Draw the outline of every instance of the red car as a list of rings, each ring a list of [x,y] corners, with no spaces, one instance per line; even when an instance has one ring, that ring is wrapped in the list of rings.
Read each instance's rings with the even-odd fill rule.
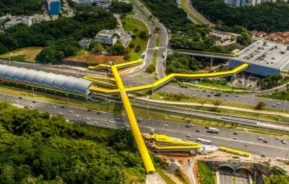
[[[267,140],[263,140],[263,143],[268,143],[268,141]]]

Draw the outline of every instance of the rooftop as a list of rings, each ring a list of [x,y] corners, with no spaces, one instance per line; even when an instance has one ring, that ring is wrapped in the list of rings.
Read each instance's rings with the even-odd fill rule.
[[[249,46],[240,51],[240,55],[234,59],[239,60],[246,62],[250,64],[254,64],[269,67],[271,68],[282,69],[287,65],[289,64],[289,45],[272,42],[268,41],[258,40]]]
[[[97,37],[102,37],[109,38],[113,36],[114,34],[118,34],[116,30],[103,30],[99,32],[96,36]]]

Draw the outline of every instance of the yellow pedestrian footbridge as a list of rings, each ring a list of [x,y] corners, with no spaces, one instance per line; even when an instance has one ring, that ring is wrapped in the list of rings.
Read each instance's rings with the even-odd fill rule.
[[[138,125],[131,105],[128,97],[127,92],[143,90],[149,89],[153,89],[162,85],[166,84],[174,78],[202,78],[217,77],[233,75],[247,68],[249,64],[243,64],[229,71],[209,73],[203,74],[171,74],[157,81],[152,84],[134,87],[126,88],[124,86],[117,68],[122,68],[127,66],[127,64],[119,64],[117,65],[110,66],[111,71],[114,77],[118,89],[109,89],[101,88],[93,86],[89,88],[92,92],[109,93],[111,94],[116,93],[120,93],[121,98],[128,118],[131,129],[139,151],[143,161],[147,173],[155,172],[155,168],[144,141],[142,136]],[[200,144],[195,142],[189,141],[179,141],[164,135],[155,135],[154,139],[155,139],[158,144],[153,147],[159,151],[164,150],[175,151],[184,150],[189,151],[200,148],[201,146]],[[138,64],[143,60],[136,60],[138,61],[130,62],[130,66]],[[102,65],[102,67],[109,67],[109,65]],[[94,67],[90,67],[90,69],[96,69]],[[225,150],[230,151],[229,148]],[[89,78],[89,76],[86,77]]]
[[[216,72],[209,73],[193,74],[184,74],[174,73],[170,74],[151,84],[144,85],[132,87],[125,88],[123,89],[127,92],[132,92],[144,90],[148,90],[158,88],[170,82],[172,79],[177,78],[185,78],[189,79],[208,78],[220,77],[229,76],[236,74],[246,69],[249,65],[250,64],[245,63],[233,69],[228,71]],[[96,92],[110,94],[117,93],[117,91],[115,90],[99,88],[95,87],[91,87],[90,89],[92,92]],[[116,68],[119,65],[116,65],[112,66]]]
[[[155,169],[152,161],[147,148],[143,139],[138,125],[132,108],[128,97],[126,93],[125,88],[123,84],[117,69],[116,66],[112,66],[111,69],[116,81],[116,83],[119,89],[121,97],[130,125],[133,135],[137,145],[139,151],[145,166],[147,173],[151,172],[155,172]]]
[[[250,157],[248,156],[252,155],[248,152],[245,152],[243,151],[230,148],[221,146],[220,145],[219,150],[230,153],[242,156]]]

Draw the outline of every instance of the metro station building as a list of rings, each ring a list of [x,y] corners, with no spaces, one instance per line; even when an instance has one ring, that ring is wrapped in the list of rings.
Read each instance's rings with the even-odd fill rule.
[[[90,93],[89,87],[92,85],[92,82],[85,79],[51,73],[29,69],[5,65],[0,65],[0,80],[2,83],[16,85],[16,86],[28,88],[34,90],[40,90],[56,94],[60,94],[68,96],[83,97],[87,98]]]
[[[282,44],[268,41],[258,40],[249,46],[240,51],[239,57],[231,58],[229,61],[229,68],[231,69],[236,67],[244,63],[248,63],[250,65],[244,72],[254,75],[264,77],[274,74],[280,74],[289,70],[289,45]]]

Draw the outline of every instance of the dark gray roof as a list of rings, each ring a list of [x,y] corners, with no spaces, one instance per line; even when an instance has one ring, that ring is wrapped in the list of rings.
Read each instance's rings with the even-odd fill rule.
[[[78,78],[69,76],[60,75],[52,73],[48,73],[46,72],[29,69],[14,67],[15,66],[0,65],[0,78],[5,80],[6,79],[13,80],[15,81],[38,85],[39,86],[54,88],[64,91],[74,92],[83,94],[87,94],[89,91],[89,87],[92,83],[93,82],[80,78]]]

